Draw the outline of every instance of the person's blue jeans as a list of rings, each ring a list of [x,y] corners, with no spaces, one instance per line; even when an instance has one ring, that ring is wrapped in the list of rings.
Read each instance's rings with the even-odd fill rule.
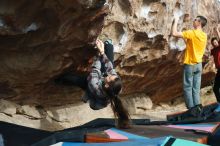
[[[184,64],[183,79],[183,83],[184,97],[186,105],[187,108],[189,109],[199,104],[200,104],[200,91],[201,83],[202,67],[202,63],[197,63],[199,64],[192,65]]]

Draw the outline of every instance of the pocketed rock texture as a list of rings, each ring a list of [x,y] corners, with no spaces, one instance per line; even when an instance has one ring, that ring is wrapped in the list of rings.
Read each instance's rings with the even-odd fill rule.
[[[94,43],[99,34],[101,39],[111,38],[115,46],[115,58],[116,70],[122,77],[124,86],[122,94],[125,98],[138,93],[143,93],[155,103],[167,101],[182,95],[182,76],[181,51],[184,47],[184,42],[170,37],[170,28],[174,15],[180,16],[179,29],[183,30],[191,27],[192,21],[197,15],[203,15],[207,17],[209,22],[205,29],[209,36],[214,35],[213,28],[219,20],[219,3],[215,0],[176,0],[172,1],[168,0],[110,0],[107,2],[103,0],[40,0],[36,1],[22,0],[15,1],[11,0],[0,0],[0,7],[0,98],[12,101],[22,105],[34,105],[47,107],[56,106],[63,106],[69,104],[81,103],[80,98],[82,91],[75,87],[67,87],[54,84],[54,79],[60,74],[67,72],[72,72],[77,75],[87,74],[91,63],[91,58],[95,55]],[[203,82],[203,86],[209,85],[214,76],[213,63],[206,61],[204,67]]]
[[[183,30],[192,28],[192,22],[197,15],[203,15],[208,19],[208,23],[204,30],[208,34],[209,38],[216,34],[213,31],[213,27],[217,25],[220,19],[219,2],[215,0],[205,0],[201,1],[197,0],[176,0],[172,1],[168,0],[140,0],[136,1],[132,0],[116,0],[111,6],[111,13],[107,16],[102,34],[102,38],[110,38],[113,40],[117,54],[117,70],[120,74],[124,82],[123,93],[129,96],[134,93],[145,93],[151,98],[154,103],[165,101],[169,101],[177,97],[182,95],[182,61],[183,53],[182,51],[185,47],[185,42],[181,39],[176,39],[170,36],[171,26],[174,16],[179,16],[180,18],[178,30]],[[202,81],[202,87],[206,86],[211,83],[214,74],[212,62],[208,62],[206,57],[204,60],[204,67]],[[209,44],[206,49],[210,48]]]
[[[60,74],[68,70],[77,74],[86,74],[90,64],[89,60],[95,53],[93,48],[96,38],[101,32],[104,18],[109,11],[108,5],[104,5],[105,1],[99,0],[83,0],[66,0],[62,1],[44,0],[31,1],[27,0],[20,0],[16,1],[10,0],[1,0],[0,3],[0,83],[0,98],[10,100],[20,104],[32,104],[48,106],[59,106],[78,102],[81,92],[79,89],[72,87],[64,87],[56,85],[53,80]]]

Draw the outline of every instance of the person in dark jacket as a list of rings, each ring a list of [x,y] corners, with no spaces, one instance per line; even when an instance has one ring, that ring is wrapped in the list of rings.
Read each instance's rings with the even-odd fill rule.
[[[130,123],[128,111],[125,109],[119,97],[118,96],[120,92],[122,87],[122,83],[121,79],[114,69],[113,61],[114,59],[113,52],[114,48],[110,40],[107,41],[106,40],[104,44],[101,40],[97,40],[96,42],[96,46],[98,50],[98,54],[93,58],[93,63],[91,67],[91,70],[88,76],[75,76],[71,74],[66,74],[59,76],[56,80],[57,83],[67,85],[71,85],[78,86],[85,91],[84,95],[82,96],[82,100],[85,102],[89,102],[90,108],[94,110],[98,110],[107,107],[108,104],[111,104],[112,109],[114,113],[114,114],[118,120],[118,127],[121,128],[128,128],[130,127],[129,123]]]
[[[218,27],[216,29],[217,34],[218,34],[218,39],[217,38],[215,37],[211,39],[211,43],[213,47],[211,50],[211,55],[213,56],[216,69],[217,69],[217,73],[215,79],[213,89],[215,95],[218,102],[219,104],[220,102],[220,40],[219,41],[220,37],[220,25],[218,25]]]

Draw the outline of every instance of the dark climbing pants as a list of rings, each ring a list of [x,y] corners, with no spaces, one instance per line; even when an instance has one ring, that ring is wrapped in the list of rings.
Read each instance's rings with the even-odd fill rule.
[[[214,84],[213,90],[215,95],[218,102],[219,104],[220,102],[220,69],[218,69],[215,79]]]

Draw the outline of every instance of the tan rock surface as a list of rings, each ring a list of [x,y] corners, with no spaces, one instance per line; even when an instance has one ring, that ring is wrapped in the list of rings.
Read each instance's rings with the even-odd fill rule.
[[[183,49],[184,43],[169,36],[171,24],[175,14],[180,16],[179,30],[182,30],[191,27],[191,22],[196,15],[203,15],[207,17],[209,22],[205,30],[210,36],[213,34],[212,29],[219,20],[218,12],[219,4],[214,0],[206,0],[202,1],[194,0],[174,0],[176,1],[162,0],[151,1],[145,0],[127,0],[109,1],[109,5],[104,5],[105,1],[86,0],[82,1],[64,0],[66,1],[57,1],[43,0],[32,2],[25,0],[16,1],[8,0],[10,1],[2,0],[0,8],[0,40],[1,44],[0,49],[0,98],[12,100],[20,104],[29,104],[49,106],[58,106],[75,103],[79,102],[82,93],[78,88],[72,87],[56,86],[53,81],[56,76],[66,71],[70,71],[79,74],[87,74],[88,68],[90,64],[89,60],[94,54],[94,50],[91,46],[98,35],[100,34],[103,23],[104,25],[101,36],[112,38],[116,49],[116,68],[122,77],[124,84],[123,95],[131,95],[135,93],[144,93],[151,98],[154,103],[165,101],[175,98],[182,95],[182,79],[181,52],[177,49]],[[204,67],[203,86],[208,85],[213,77],[213,69],[211,63]],[[104,17],[110,10],[109,14],[104,21]]]
[[[137,0],[139,1],[129,0],[123,1],[118,0],[113,2],[110,15],[107,16],[102,34],[103,38],[112,38],[113,42],[116,47],[117,57],[117,69],[124,81],[124,94],[143,93],[147,94],[152,99],[154,103],[168,101],[182,95],[182,58],[183,54],[182,50],[185,48],[185,44],[183,40],[170,37],[171,26],[174,16],[176,15],[180,16],[180,21],[178,27],[179,30],[183,30],[192,28],[192,22],[197,15],[202,15],[208,18],[208,23],[204,30],[210,37],[213,36],[213,26],[216,26],[220,19],[219,15],[219,3],[215,0],[206,0],[202,1],[194,0],[176,0],[172,1],[168,0]],[[202,80],[202,87],[208,85],[213,78],[213,65],[210,63],[204,65],[204,72]]]
[[[100,34],[103,23],[104,17],[109,10],[107,5],[103,5],[105,1],[96,1],[92,0],[88,1],[72,0],[59,1],[45,0],[34,1],[24,0],[15,1],[11,0],[2,0],[0,3],[0,65],[0,98],[13,100],[20,104],[32,104],[54,106],[70,104],[73,103],[78,102],[81,92],[75,88],[67,88],[55,85],[53,81],[56,76],[68,70],[70,70],[78,74],[87,73],[88,67],[90,65],[89,60],[95,53],[93,47],[96,37]]]
[[[20,106],[8,101],[5,101],[1,103],[0,107],[6,106],[10,107],[14,107],[15,111],[19,109],[19,110],[26,111],[28,108],[28,112],[20,112],[14,113],[10,112],[10,114],[3,112],[5,111],[0,111],[0,121],[5,121],[11,123],[16,123],[16,124],[35,128],[53,131],[78,126],[97,118],[113,118],[113,114],[110,107],[104,108],[106,109],[96,111],[89,109],[87,104],[83,104],[81,105],[77,104],[60,107],[55,107],[47,108],[28,106],[30,107],[20,107]],[[182,97],[172,100],[172,101],[155,105],[151,109],[143,108],[138,108],[144,105],[139,103],[145,98],[149,98],[142,94],[137,94],[131,98],[123,98],[123,100],[128,100],[127,103],[131,103],[129,109],[131,114],[131,118],[138,118],[136,119],[142,118],[151,119],[152,121],[157,120],[166,120],[166,115],[169,114],[186,110],[186,108]],[[214,95],[212,91],[212,87],[210,86],[202,89],[202,96],[201,100],[203,105],[215,102],[216,100]],[[141,98],[143,99],[136,102],[132,99],[137,99]],[[37,114],[40,113],[40,116]]]
[[[101,113],[90,110],[87,104],[83,104],[80,99],[82,92],[79,88],[56,85],[53,80],[60,74],[64,72],[72,72],[76,74],[87,74],[91,63],[91,58],[95,55],[94,42],[99,34],[101,39],[112,38],[115,47],[116,69],[121,76],[124,84],[122,95],[124,97],[134,97],[138,94],[143,94],[151,100],[153,105],[160,103],[174,100],[182,95],[182,65],[181,61],[184,44],[183,40],[171,38],[170,33],[171,25],[174,15],[180,15],[180,21],[177,29],[183,30],[193,27],[191,21],[198,15],[203,15],[208,18],[208,24],[204,29],[210,37],[214,35],[213,28],[220,21],[219,3],[215,0],[176,0],[172,1],[168,0],[108,0],[108,4],[103,0],[66,0],[62,1],[42,0],[35,1],[21,0],[16,1],[10,0],[1,0],[0,6],[0,99],[11,101],[18,104],[18,107],[1,105],[0,120],[23,124],[31,120],[37,123],[37,128],[48,129],[61,129],[65,127],[73,126],[93,119],[97,117],[112,116],[109,107],[106,113]],[[209,85],[214,76],[214,69],[212,61],[205,61],[202,82],[203,87]],[[135,112],[140,113],[144,112],[145,107],[141,104],[141,110]],[[82,117],[81,109],[86,109],[85,113],[86,117]],[[35,124],[31,123],[26,125],[31,127]],[[161,108],[168,108],[165,103]],[[60,124],[61,120],[65,125]],[[75,115],[78,119],[73,119]]]

